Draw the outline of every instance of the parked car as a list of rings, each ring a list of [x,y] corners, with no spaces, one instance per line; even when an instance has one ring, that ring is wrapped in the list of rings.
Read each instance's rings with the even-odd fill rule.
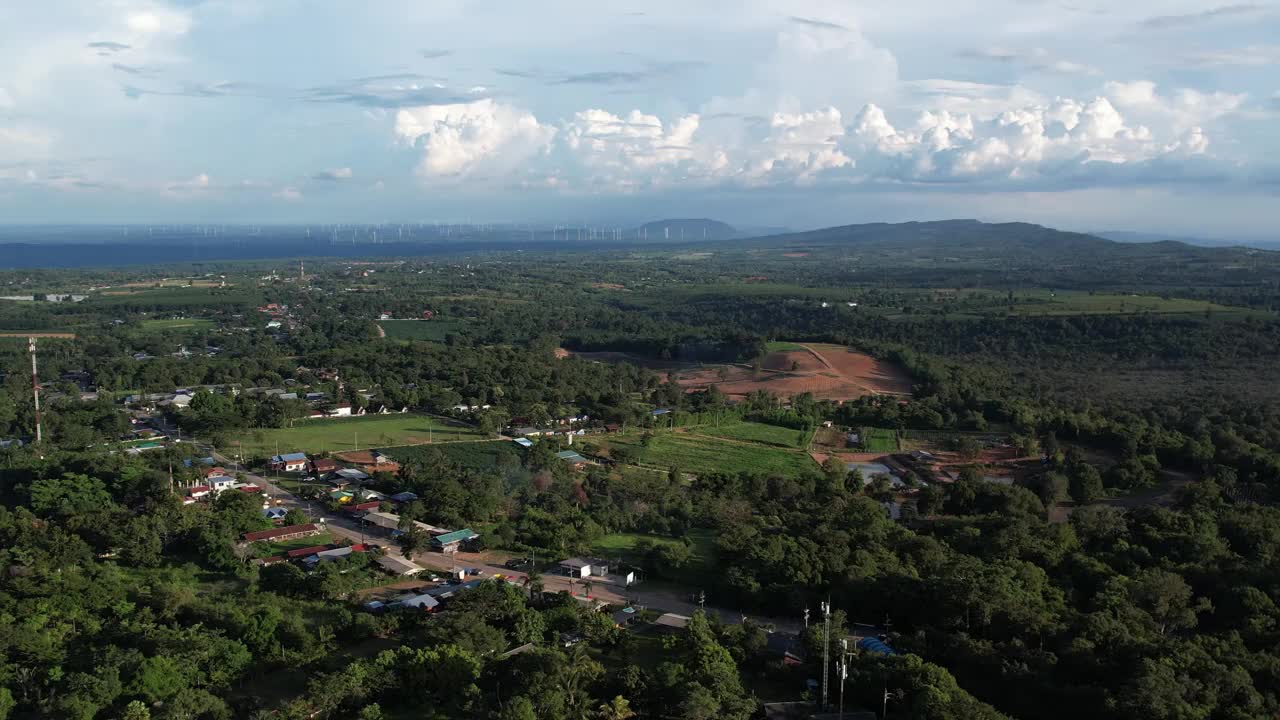
[[[524,569],[532,564],[530,559],[526,558],[514,558],[507,561],[504,565],[506,568],[516,570]]]

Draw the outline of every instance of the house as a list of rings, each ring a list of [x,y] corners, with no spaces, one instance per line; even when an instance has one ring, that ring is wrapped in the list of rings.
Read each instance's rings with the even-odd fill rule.
[[[282,521],[289,511],[286,508],[280,507],[273,507],[264,510],[263,512],[264,516],[273,521]]]
[[[231,488],[237,484],[237,480],[233,477],[222,475],[217,475],[206,478],[206,484],[215,495]]]
[[[371,546],[364,544],[358,544],[349,546],[332,548],[321,551],[305,559],[304,562],[310,565],[314,565],[323,562],[327,562],[349,557],[354,554],[368,552]]]
[[[330,499],[339,503],[340,504],[346,504],[351,503],[355,496],[352,492],[344,490],[336,490],[328,494]]]
[[[417,574],[423,571],[422,567],[406,559],[388,554],[386,554],[377,558],[376,562],[382,567],[393,574],[403,576],[408,576]]]
[[[270,469],[280,472],[301,472],[305,470],[308,463],[308,459],[305,453],[291,453],[280,455],[272,456],[269,461],[269,465]]]
[[[417,609],[428,612],[434,611],[440,605],[440,601],[428,594],[410,595],[396,603],[402,607]]]
[[[22,439],[12,438],[10,439],[0,439],[0,449],[16,448],[20,448],[24,446]]]
[[[462,545],[479,537],[480,536],[469,528],[463,529],[439,535],[432,538],[432,548],[440,552],[456,552]]]
[[[260,486],[249,484],[238,484],[232,487],[243,493],[250,494],[261,494],[263,490]]]
[[[584,466],[590,464],[590,461],[575,451],[569,450],[557,452],[556,457],[565,462],[575,469],[579,469]]]
[[[212,491],[210,487],[203,485],[190,487],[187,492],[188,497],[194,500],[200,500],[208,497]]]
[[[344,484],[359,483],[369,479],[369,475],[361,470],[352,468],[345,468],[336,470],[332,473],[333,477],[329,480],[334,483],[341,482]]]
[[[205,479],[215,476],[223,476],[228,474],[225,468],[216,465],[212,467],[207,467],[201,470],[200,473]]]
[[[784,632],[772,632],[767,635],[766,648],[770,654],[782,658],[784,665],[802,665],[806,661],[807,655],[804,646],[797,635]]]
[[[293,560],[305,559],[330,549],[331,545],[317,545],[291,550],[286,553],[287,558]]]
[[[535,444],[526,437],[520,437],[513,440],[518,445],[525,448],[530,448]]]
[[[580,558],[570,558],[557,563],[563,574],[573,577],[585,578],[589,577],[593,574],[593,570],[591,561]],[[607,574],[603,572],[598,574]]]
[[[335,460],[324,458],[311,459],[310,468],[312,474],[318,477],[334,472],[339,468],[338,464]]]
[[[376,500],[366,502],[354,503],[348,505],[343,510],[349,514],[356,515],[364,513],[368,511],[375,511],[380,507],[381,502]]]
[[[268,530],[245,533],[242,538],[247,542],[270,541],[282,541],[300,538],[318,534],[322,532],[321,528],[313,523],[290,526]]]
[[[404,492],[397,493],[388,498],[393,502],[399,504],[403,504],[415,501],[419,499],[415,493],[406,491]]]
[[[282,323],[277,320],[270,320],[266,325],[266,329],[270,330],[273,329],[277,329],[281,327]]]
[[[553,431],[546,429],[542,429],[531,426],[515,427],[512,431],[514,435],[522,437],[536,437],[551,433]]]
[[[349,417],[353,414],[351,405],[340,405],[335,407],[326,414],[330,417]]]
[[[170,406],[177,409],[184,409],[190,406],[193,398],[192,394],[183,393],[179,393],[174,395],[166,401],[162,402],[161,404]]]
[[[611,617],[615,625],[620,628],[625,628],[639,616],[634,608],[629,606],[621,609],[613,613]]]

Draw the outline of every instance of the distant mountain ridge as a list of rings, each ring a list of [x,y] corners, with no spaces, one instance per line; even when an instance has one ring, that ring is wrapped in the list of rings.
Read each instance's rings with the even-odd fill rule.
[[[742,237],[741,233],[733,227],[721,221],[703,218],[701,219],[665,219],[646,223],[637,228],[638,235],[650,242],[664,241],[681,242],[717,241]]]

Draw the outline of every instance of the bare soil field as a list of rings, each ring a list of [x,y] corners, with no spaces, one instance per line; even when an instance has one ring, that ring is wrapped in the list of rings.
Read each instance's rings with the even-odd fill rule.
[[[809,392],[819,399],[842,401],[873,394],[910,394],[911,380],[904,372],[887,363],[838,345],[802,345],[804,349],[775,352],[765,356],[758,371],[744,365],[728,364],[698,364],[650,359],[620,352],[581,352],[573,354],[585,359],[607,362],[627,362],[665,373],[689,392],[705,390],[713,385],[732,398],[743,398],[757,391],[764,391],[786,398]]]
[[[890,364],[865,354],[852,351],[843,346],[823,344],[806,344],[805,346],[831,369],[876,393],[887,394],[911,394],[911,379],[906,373]]]

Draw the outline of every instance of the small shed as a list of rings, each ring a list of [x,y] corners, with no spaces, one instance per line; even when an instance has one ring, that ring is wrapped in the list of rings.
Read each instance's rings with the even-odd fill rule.
[[[273,456],[270,460],[269,465],[270,469],[281,472],[301,472],[305,470],[308,463],[308,459],[305,453],[292,453]]]
[[[573,577],[585,578],[592,575],[592,566],[590,561],[580,558],[569,558],[558,563],[559,568],[568,576]]]

